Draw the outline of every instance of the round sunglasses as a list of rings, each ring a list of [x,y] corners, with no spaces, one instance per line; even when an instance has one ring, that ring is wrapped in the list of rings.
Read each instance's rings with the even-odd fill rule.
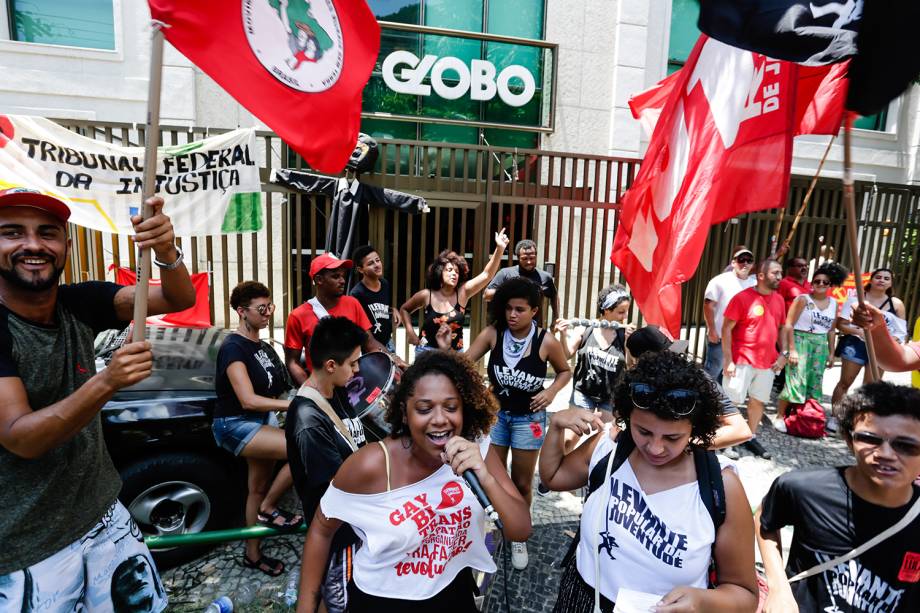
[[[647,383],[633,382],[630,386],[630,397],[634,406],[640,409],[649,410],[653,404],[658,403],[676,418],[686,417],[693,411],[699,396],[695,390],[677,388],[661,390]]]
[[[262,304],[254,307],[252,306],[246,306],[241,308],[248,310],[254,310],[258,312],[258,314],[263,316],[271,314],[275,311],[275,306],[272,302],[267,304]]]
[[[872,447],[877,447],[881,445],[885,442],[888,442],[894,452],[899,455],[916,457],[920,455],[920,442],[911,439],[897,438],[886,438],[872,432],[866,431],[853,431],[850,436],[854,443],[858,443]]]

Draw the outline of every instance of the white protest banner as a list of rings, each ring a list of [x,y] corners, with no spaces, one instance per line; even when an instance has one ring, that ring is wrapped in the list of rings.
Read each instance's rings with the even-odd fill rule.
[[[127,147],[83,137],[45,118],[0,114],[0,189],[25,186],[63,199],[72,211],[70,222],[92,229],[119,234],[134,234],[129,217],[138,213],[141,203],[144,147]],[[261,188],[254,129],[239,129],[188,144],[158,147],[156,193],[165,199],[164,211],[170,216],[177,236],[189,236],[258,231],[262,227]]]

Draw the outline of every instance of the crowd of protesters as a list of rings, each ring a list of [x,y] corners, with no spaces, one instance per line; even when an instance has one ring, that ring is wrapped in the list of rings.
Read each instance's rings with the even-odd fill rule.
[[[850,300],[840,311],[829,291],[843,282],[846,270],[824,261],[807,280],[808,260],[793,256],[783,265],[739,245],[727,270],[710,281],[705,293],[707,352],[702,368],[689,354],[687,344],[650,325],[636,329],[628,323],[632,303],[626,288],[614,284],[600,292],[597,320],[562,320],[554,278],[536,267],[536,245],[527,239],[515,246],[518,265],[498,271],[509,238],[501,230],[485,270],[471,277],[464,257],[447,249],[428,268],[427,286],[395,310],[380,253],[371,246],[359,247],[350,260],[323,253],[309,265],[314,297],[293,310],[286,324],[283,362],[260,335],[275,312],[269,287],[246,280],[229,297],[239,323],[218,351],[213,435],[219,446],[247,461],[246,523],[291,530],[307,523],[297,611],[475,611],[475,571],[496,572],[487,544],[488,514],[500,524],[516,570],[527,566],[532,480],[537,467],[543,491],[585,490],[580,529],[559,569],[560,587],[554,611],[577,613],[625,608],[634,591],[655,597],[655,611],[920,611],[920,486],[920,391],[871,379],[848,395],[870,335],[883,370],[920,369],[920,346],[905,341],[904,305],[892,293],[892,272],[882,268],[871,273],[865,306]],[[125,343],[103,371],[95,372],[92,340],[99,330],[125,326],[133,314],[134,290],[103,282],[58,284],[69,247],[66,205],[49,196],[26,190],[0,191],[0,399],[0,610],[163,611],[166,593],[137,525],[117,498],[121,484],[102,440],[99,410],[114,392],[150,376],[154,360],[148,342]],[[753,518],[730,447],[739,443],[757,456],[770,457],[756,436],[777,372],[786,371],[775,428],[802,403],[822,398],[823,373],[835,355],[835,329],[846,335],[836,351],[847,365],[832,404],[854,464],[809,471],[794,470],[776,479]],[[137,246],[152,248],[163,284],[149,289],[150,314],[189,308],[195,295],[160,199],[155,197],[151,219],[134,218]],[[360,371],[363,353],[389,353],[394,365],[405,369],[383,414],[389,434],[371,445],[348,385]],[[490,322],[464,352],[463,329],[471,298],[485,289]],[[275,577],[286,569],[248,541],[240,564]],[[417,351],[411,367],[393,353],[392,333],[401,325]],[[278,508],[278,499],[293,484],[305,515]],[[571,381],[570,407],[549,417],[545,410]],[[483,508],[464,475],[474,474],[492,507]],[[791,550],[783,564],[781,528],[793,527]],[[764,565],[760,582],[755,565],[755,539]],[[423,310],[418,333],[410,325],[413,311]],[[487,355],[487,386],[476,364]],[[542,311],[548,300],[553,318],[545,322]],[[275,418],[278,411],[287,413],[283,429]]]

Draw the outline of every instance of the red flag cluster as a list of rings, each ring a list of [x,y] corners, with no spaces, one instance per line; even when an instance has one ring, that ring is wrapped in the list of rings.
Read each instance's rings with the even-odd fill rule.
[[[673,336],[679,336],[681,307],[680,285],[694,275],[711,225],[748,212],[781,206],[786,202],[791,161],[793,135],[811,133],[834,134],[839,129],[846,93],[845,64],[823,67],[805,67],[738,49],[701,35],[685,66],[650,90],[630,100],[634,116],[649,118],[661,111],[636,181],[625,195],[611,259],[624,274],[637,304],[647,321],[667,328]]]
[[[163,22],[165,38],[239,102],[273,130],[319,172],[338,173],[344,168],[355,145],[360,126],[361,96],[379,52],[380,28],[364,0],[328,0],[321,2],[302,0],[243,0],[237,4],[223,0],[201,0],[194,2],[175,0],[148,0],[153,19]]]

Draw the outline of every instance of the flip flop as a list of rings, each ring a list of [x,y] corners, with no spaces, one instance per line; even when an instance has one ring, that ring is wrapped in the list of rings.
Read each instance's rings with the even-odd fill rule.
[[[256,561],[251,561],[245,553],[242,555],[242,565],[247,568],[258,570],[271,577],[276,577],[281,575],[285,569],[284,563],[280,560],[263,555]]]
[[[262,526],[284,531],[295,530],[301,526],[303,519],[301,515],[292,513],[279,508],[277,508],[270,513],[264,513],[260,511],[257,516],[257,523]],[[283,523],[276,523],[279,517],[283,519]]]

